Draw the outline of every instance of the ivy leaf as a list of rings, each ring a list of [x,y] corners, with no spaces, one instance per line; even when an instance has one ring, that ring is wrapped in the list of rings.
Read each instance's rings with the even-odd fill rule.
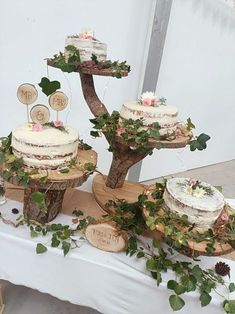
[[[36,191],[32,193],[31,196],[33,200],[36,204],[42,205],[45,201],[45,194],[41,192],[37,191]]]
[[[75,210],[71,213],[77,217],[83,216],[85,214],[80,210]]]
[[[43,244],[39,243],[38,243],[36,247],[36,253],[38,254],[42,254],[46,252],[47,250],[47,246],[46,248]]]
[[[174,310],[172,311],[177,311],[181,309],[182,309],[182,308],[185,304],[184,300],[182,298],[177,295],[171,295],[169,298],[169,300],[171,307]]]
[[[41,183],[46,183],[46,182],[48,178],[48,176],[44,176],[40,178],[39,181]]]
[[[203,133],[199,135],[196,139],[189,142],[190,148],[191,151],[195,151],[196,149],[200,150],[200,151],[205,149],[207,148],[207,144],[206,143],[210,138],[211,137],[206,134]]]
[[[30,233],[30,235],[33,239],[34,238],[38,236],[38,234],[33,228]]]
[[[100,135],[98,131],[90,131],[90,135],[93,137],[100,137]]]
[[[191,118],[188,118],[187,121],[187,128],[190,132],[190,130],[195,128],[195,125],[192,123]]]
[[[226,300],[224,303],[223,307],[226,312],[230,314],[235,314],[235,300]]]
[[[65,257],[67,255],[71,247],[71,244],[69,242],[65,241],[62,242],[62,247],[64,255]]]
[[[58,247],[60,244],[60,242],[57,237],[56,234],[53,234],[51,244],[52,247]]]
[[[69,173],[70,169],[68,168],[62,168],[64,169],[60,169],[59,171],[62,175],[63,174]]]
[[[41,81],[38,85],[42,88],[42,92],[48,96],[55,92],[57,90],[61,88],[60,82],[56,81],[50,81],[47,77],[43,77],[41,80]]]
[[[235,291],[235,284],[234,283],[230,283],[229,286],[229,291],[231,292]]]
[[[9,170],[4,170],[2,174],[3,179],[7,181],[13,176],[13,172]]]
[[[200,297],[201,305],[202,307],[206,306],[210,303],[212,298],[207,292],[203,292]]]

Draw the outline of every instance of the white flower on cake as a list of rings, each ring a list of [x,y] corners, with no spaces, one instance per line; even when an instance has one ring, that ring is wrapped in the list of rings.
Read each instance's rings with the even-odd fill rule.
[[[148,92],[144,92],[141,96],[140,103],[144,106],[156,106],[158,101],[156,97],[153,92],[152,92],[146,91]]]
[[[202,188],[196,187],[196,188],[193,192],[193,196],[198,197],[196,198],[200,198],[203,197],[206,193],[206,191]]]
[[[195,179],[191,179],[189,180],[188,180],[184,183],[180,183],[178,184],[182,186],[184,192],[187,194],[192,195],[192,196],[197,198],[201,198],[205,195],[211,196],[213,193],[210,187],[209,187],[202,185],[200,181]]]

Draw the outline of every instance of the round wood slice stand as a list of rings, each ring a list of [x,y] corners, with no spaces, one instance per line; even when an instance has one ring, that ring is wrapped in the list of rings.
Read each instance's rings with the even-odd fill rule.
[[[218,256],[228,254],[235,250],[227,243],[226,244],[216,241],[214,245],[215,251],[209,254],[206,250],[207,242],[205,241],[199,242],[199,243],[192,240],[188,240],[188,246],[184,246],[178,250],[181,253],[187,256],[192,257],[196,257],[201,255],[208,256]],[[148,230],[147,236],[157,240],[164,240],[165,236],[165,229],[163,225],[159,224],[157,226],[156,224],[156,229],[152,231]],[[144,207],[143,212],[143,214],[145,218],[149,215],[147,210]],[[207,230],[202,228],[197,228],[195,227],[194,229],[200,232],[203,232]],[[159,212],[160,216],[161,214],[161,210],[163,214],[164,209],[160,209]],[[182,229],[182,234],[184,231],[182,227]]]
[[[54,219],[61,210],[64,194],[67,188],[72,187],[77,187],[82,185],[86,181],[90,174],[88,171],[83,171],[79,169],[82,165],[89,162],[94,164],[96,167],[97,161],[97,155],[95,151],[91,150],[85,150],[79,149],[77,159],[77,168],[71,168],[68,173],[61,173],[56,170],[39,170],[39,174],[31,175],[30,178],[30,182],[29,187],[25,189],[24,196],[24,214],[26,219],[36,221],[43,224],[48,222]],[[47,208],[46,212],[42,210],[39,205],[34,202],[31,195],[36,191],[45,192],[45,203]],[[19,184],[14,177],[11,183],[18,185]],[[47,177],[44,183],[39,180],[44,177]]]

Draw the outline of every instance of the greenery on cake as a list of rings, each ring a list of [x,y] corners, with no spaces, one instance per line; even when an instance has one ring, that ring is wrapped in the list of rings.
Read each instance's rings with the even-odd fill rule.
[[[137,152],[144,151],[149,151],[149,154],[152,154],[153,148],[148,146],[150,138],[159,142],[157,149],[164,148],[164,144],[160,140],[173,141],[178,137],[183,136],[190,138],[189,142],[190,150],[193,151],[197,149],[201,150],[207,147],[206,143],[210,138],[209,136],[203,133],[197,137],[193,137],[192,129],[196,128],[189,117],[184,125],[181,124],[175,132],[175,135],[165,136],[160,135],[159,129],[161,129],[158,123],[153,123],[151,128],[143,129],[144,125],[143,118],[135,120],[131,119],[120,119],[120,113],[114,110],[111,115],[106,113],[95,118],[90,120],[94,126],[92,127],[95,129],[90,132],[91,136],[96,137],[100,137],[102,133],[106,134],[110,140],[111,144],[109,150],[113,152],[112,142],[118,137],[122,139],[125,143],[131,146],[133,150]]]
[[[80,58],[79,49],[78,49],[72,45],[70,45],[64,48],[71,53],[67,61],[63,52],[58,53],[60,54],[55,54],[52,59],[48,59],[48,63],[53,66],[58,68],[67,73],[76,72],[83,69],[99,70],[108,69],[112,71],[112,76],[119,78],[123,77],[123,72],[130,72],[130,67],[126,61],[123,62],[107,60],[105,61],[98,61],[97,56],[93,54],[91,60],[87,61],[81,62]]]
[[[53,121],[49,122],[45,124],[44,125],[44,126],[54,128],[63,132],[68,133],[68,131],[65,126],[60,122],[62,121]]]

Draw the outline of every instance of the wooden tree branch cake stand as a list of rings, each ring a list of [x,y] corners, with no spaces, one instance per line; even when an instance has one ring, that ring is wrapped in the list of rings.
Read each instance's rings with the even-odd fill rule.
[[[209,253],[206,249],[208,241],[203,241],[197,242],[192,239],[188,239],[188,246],[182,246],[178,251],[183,254],[190,257],[196,257],[201,255],[208,256],[217,256],[224,255],[230,253],[234,250],[231,245],[227,243],[223,243],[216,240],[214,244],[215,251]],[[164,224],[156,223],[156,229],[152,231],[148,231],[148,236],[154,239],[159,240],[164,240],[166,236],[166,230]],[[148,200],[152,202],[156,201],[150,196],[154,188],[152,184],[146,188],[144,193],[148,196]],[[207,231],[208,229],[198,227],[194,227],[193,230],[200,233]],[[224,210],[230,214],[235,211],[227,204],[226,204]],[[164,215],[165,211],[164,206],[162,208],[161,207],[155,217]],[[143,215],[145,218],[149,217],[149,213],[146,208],[143,208]],[[182,234],[187,232],[188,228],[184,227],[181,227]]]
[[[92,163],[95,167],[97,163],[97,155],[95,151],[91,150],[86,150],[78,149],[77,162],[74,168],[69,169],[68,173],[62,173],[57,170],[41,170],[36,174],[30,176],[29,187],[25,189],[24,194],[24,215],[26,219],[38,222],[44,224],[54,219],[60,211],[62,207],[63,198],[65,193],[66,189],[72,187],[78,187],[82,185],[88,178],[91,172],[83,169],[83,165],[87,163]],[[37,191],[45,193],[45,204],[46,210],[43,210],[42,206],[41,206],[32,199],[32,193]],[[19,184],[14,176],[11,182],[16,185]],[[28,168],[29,172],[33,169],[29,169]]]
[[[103,209],[107,211],[105,204],[111,199],[125,199],[129,202],[133,202],[137,201],[138,197],[144,190],[145,186],[141,184],[125,181],[128,171],[132,166],[146,157],[149,153],[137,153],[132,149],[133,145],[124,141],[121,136],[117,136],[114,138],[110,138],[104,131],[103,133],[107,141],[112,147],[114,151],[112,163],[108,175],[104,176],[99,174],[93,179],[93,190],[94,196],[97,202]],[[87,68],[79,65],[76,71],[80,74],[81,84],[84,97],[90,110],[95,117],[98,117],[103,114],[107,114],[110,115],[106,107],[97,96],[94,84],[93,75],[106,76],[114,76],[114,71],[111,69],[97,69]],[[152,148],[168,148],[168,149],[185,147],[189,141],[189,137],[183,137],[183,136],[171,141],[156,141],[150,138],[147,147]],[[48,66],[56,67],[52,60],[48,58]],[[128,71],[122,71],[120,76],[125,77],[128,75]]]

